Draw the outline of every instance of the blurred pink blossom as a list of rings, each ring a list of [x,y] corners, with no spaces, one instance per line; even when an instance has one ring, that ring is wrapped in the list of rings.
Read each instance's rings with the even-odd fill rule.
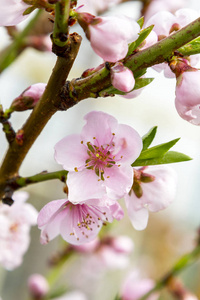
[[[150,0],[150,5],[148,7],[146,12],[145,13],[145,20],[148,20],[151,16],[160,11],[168,11],[172,13],[173,13],[177,10],[186,6],[186,1],[184,0],[175,0],[177,1],[171,0],[152,0],[151,2]]]
[[[199,86],[200,78],[200,72],[198,69],[190,68],[192,69],[182,73],[181,75],[177,77],[176,92],[175,104],[177,111],[182,118],[191,123],[195,125],[200,125],[200,84]]]
[[[28,17],[28,15],[23,15],[24,11],[29,7],[23,0],[1,0],[0,19],[0,26],[11,26],[16,25]]]
[[[134,88],[135,82],[135,80],[132,71],[126,67],[120,62],[118,63],[117,63],[112,67],[111,68],[111,81],[113,86],[117,89],[124,92],[129,92]]]
[[[153,288],[155,284],[154,281],[148,278],[141,278],[138,273],[139,272],[133,271],[127,277],[124,282],[121,290],[121,294],[122,300],[138,300]],[[154,300],[158,299],[158,295],[157,294],[153,294],[146,299],[148,300]]]
[[[85,13],[78,13],[78,22],[83,28],[85,32],[88,39],[90,40],[91,46],[96,54],[100,56],[103,60],[111,62],[115,62],[124,58],[128,51],[128,43],[132,42],[138,38],[138,34],[140,30],[140,27],[137,22],[133,19],[125,16],[95,17],[89,14]]]
[[[78,2],[78,6],[77,11],[80,12],[86,12],[91,14],[96,15],[100,12],[102,12],[106,10],[116,4],[120,3],[122,1],[120,0],[103,0],[99,1],[93,0],[79,0]]]
[[[30,292],[33,297],[37,299],[41,299],[43,297],[48,293],[49,289],[49,285],[45,277],[40,274],[32,274],[28,279],[28,287]]]
[[[148,220],[148,210],[152,212],[156,212],[164,209],[169,206],[174,199],[176,191],[176,186],[177,178],[176,174],[172,168],[165,166],[152,166],[150,167],[143,167],[139,169],[134,169],[134,182],[131,190],[129,194],[125,195],[125,201],[129,217],[134,228],[138,230],[142,230],[146,228]]]
[[[38,220],[38,226],[41,231],[41,236],[40,240],[42,244],[45,244],[56,237],[60,233],[64,240],[72,244],[79,245],[89,242],[95,239],[102,226],[106,222],[112,222],[114,218],[120,220],[123,216],[123,212],[121,208],[117,202],[112,203],[111,205],[103,206],[99,205],[98,199],[87,200],[87,203],[75,205],[65,199],[61,199],[52,201],[45,205],[39,213]]]
[[[85,115],[86,124],[83,128],[81,134],[76,134],[70,135],[64,138],[55,145],[55,158],[58,163],[63,165],[63,168],[69,171],[67,180],[67,184],[69,189],[69,200],[74,203],[78,203],[93,198],[102,198],[106,193],[109,198],[117,200],[130,190],[133,182],[133,171],[131,164],[140,154],[142,147],[142,140],[138,133],[130,126],[118,123],[116,119],[110,115],[103,112],[93,111]]]
[[[60,297],[56,298],[53,299],[56,300],[87,300],[87,298],[81,291],[75,290],[76,291],[72,291],[67,293]]]
[[[37,216],[37,212],[35,208],[30,204],[25,203],[28,197],[27,193],[23,191],[19,192],[16,192],[13,196],[14,203],[11,207],[5,204],[0,204],[0,227],[5,229],[0,231],[0,245],[1,243],[0,252],[0,263],[5,269],[12,270],[17,267],[22,263],[23,255],[27,251],[30,241],[30,227],[36,224]]]

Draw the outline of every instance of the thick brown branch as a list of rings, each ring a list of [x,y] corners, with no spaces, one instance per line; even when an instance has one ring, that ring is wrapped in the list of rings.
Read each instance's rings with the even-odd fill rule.
[[[21,131],[21,141],[15,140],[10,146],[1,167],[0,172],[0,198],[3,196],[7,181],[12,177],[17,175],[20,167],[25,157],[32,145],[43,129],[49,120],[52,116],[58,109],[60,101],[60,92],[65,83],[67,77],[72,66],[79,49],[81,38],[78,34],[75,33],[70,36],[68,44],[62,57],[58,57],[57,61],[50,78],[45,91],[38,104],[34,109],[32,113],[23,127]]]

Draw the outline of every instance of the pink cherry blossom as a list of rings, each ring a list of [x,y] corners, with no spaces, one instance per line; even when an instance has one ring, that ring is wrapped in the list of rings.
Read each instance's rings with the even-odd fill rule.
[[[30,204],[24,203],[28,197],[28,194],[25,192],[16,192],[13,196],[14,203],[11,207],[5,204],[0,204],[0,227],[4,229],[0,231],[0,245],[1,243],[0,252],[0,263],[5,269],[12,270],[17,267],[22,263],[23,255],[27,250],[30,242],[30,238],[29,234],[30,230],[30,227],[36,224],[37,212],[34,207]]]
[[[75,134],[65,137],[55,145],[55,158],[57,162],[63,165],[64,169],[69,170],[67,182],[69,190],[69,198],[71,202],[76,203],[92,198],[102,198],[106,193],[110,199],[118,199],[130,190],[133,182],[133,171],[131,164],[140,154],[142,147],[142,140],[138,133],[130,126],[118,123],[116,119],[110,115],[102,112],[92,111],[85,116],[86,124],[83,128],[81,134]]]
[[[30,292],[33,297],[37,299],[41,299],[43,297],[48,293],[49,289],[49,285],[45,277],[40,274],[32,274],[28,279],[28,287]]]
[[[96,17],[95,17],[86,13],[78,13],[78,19],[79,23],[83,28],[85,32],[88,39],[90,40],[91,46],[96,53],[106,61],[113,62],[123,59],[126,55],[128,51],[128,43],[132,42],[138,38],[138,34],[140,30],[138,23],[134,20],[128,17],[124,16]]]
[[[16,25],[22,21],[27,18],[28,15],[23,15],[24,11],[29,7],[23,0],[1,0],[0,20],[0,26],[11,26]]]
[[[32,85],[22,92],[22,94],[16,98],[14,100],[11,105],[11,108],[15,111],[22,111],[33,108],[37,103],[42,95],[46,87],[46,84],[44,83],[37,83]]]
[[[134,228],[138,230],[142,230],[146,228],[148,220],[148,210],[152,212],[156,212],[166,208],[174,199],[176,191],[176,174],[172,168],[164,166],[152,166],[150,167],[143,167],[139,169],[134,169],[134,183],[130,192],[130,193],[125,196],[125,201],[127,208],[129,217]]]
[[[47,243],[61,233],[62,238],[71,244],[80,245],[95,239],[102,226],[106,222],[112,222],[114,218],[120,220],[123,216],[123,212],[121,208],[117,202],[108,206],[100,206],[97,199],[93,199],[87,200],[87,205],[86,203],[80,204],[75,205],[65,199],[61,199],[52,201],[45,205],[40,212],[38,218],[38,226],[41,231],[41,236],[40,240],[43,245]]]
[[[124,92],[129,92],[134,88],[135,82],[135,80],[132,71],[119,62],[120,63],[116,63],[112,68],[111,66],[111,81],[113,86],[117,89]]]
[[[154,281],[148,278],[142,278],[140,277],[138,272],[134,271],[133,271],[127,276],[123,284],[121,294],[122,300],[138,300],[153,288],[155,284]],[[156,293],[155,295],[155,293],[153,294],[146,299],[149,300],[154,300],[158,299],[158,294]]]
[[[199,84],[200,78],[200,71],[196,69],[192,68],[192,69],[182,73],[181,75],[177,77],[176,93],[175,104],[177,111],[182,118],[191,123],[195,125],[200,125],[200,88]]]

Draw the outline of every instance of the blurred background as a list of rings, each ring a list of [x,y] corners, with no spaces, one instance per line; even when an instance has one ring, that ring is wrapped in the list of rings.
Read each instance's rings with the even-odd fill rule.
[[[136,99],[125,99],[119,96],[85,100],[65,112],[59,112],[53,116],[29,152],[20,170],[20,176],[29,176],[46,170],[50,172],[62,169],[54,160],[54,145],[63,137],[72,133],[79,133],[84,123],[83,118],[86,113],[93,110],[103,111],[116,117],[120,123],[128,124],[137,130],[142,137],[151,127],[158,126],[157,135],[153,143],[154,145],[180,137],[182,139],[172,148],[176,151],[182,152],[192,157],[192,161],[171,165],[176,171],[178,175],[178,183],[176,199],[170,207],[163,211],[155,214],[151,213],[147,228],[143,231],[134,230],[129,220],[125,209],[125,217],[119,222],[114,222],[108,229],[110,236],[126,235],[131,238],[134,244],[134,249],[129,255],[129,262],[122,267],[116,266],[108,268],[91,265],[91,256],[85,254],[72,256],[66,264],[62,275],[56,284],[64,284],[69,291],[74,290],[82,291],[88,300],[112,300],[120,289],[124,278],[131,270],[139,269],[142,275],[156,280],[166,273],[179,257],[192,249],[195,245],[200,218],[200,186],[199,182],[200,174],[200,128],[190,124],[180,118],[176,111],[174,103],[176,79],[169,79],[151,69],[147,73],[147,77],[156,78]],[[3,300],[10,300],[15,299],[24,300],[28,299],[27,278],[33,273],[39,273],[45,276],[50,270],[48,261],[64,244],[60,237],[44,246],[40,245],[39,238],[40,232],[36,226],[31,231],[31,243],[28,251],[25,255],[23,264],[12,272],[0,268],[0,295]],[[34,49],[28,48],[18,57],[16,61],[0,75],[0,101],[4,109],[8,108],[13,99],[31,84],[41,82],[47,83],[56,59],[55,55],[50,52],[40,52]],[[30,195],[29,202],[33,204],[38,211],[47,203],[52,200],[64,198],[63,185],[59,182],[55,180],[30,186],[25,189]],[[85,69],[96,66],[103,62],[92,50],[89,43],[84,37],[83,31],[76,25],[71,29],[78,32],[83,36],[83,40],[78,57],[70,74],[70,79],[80,76]],[[200,299],[200,263],[198,262],[182,272],[180,276],[186,287],[195,293]],[[141,15],[141,1],[128,1],[110,9],[106,14],[123,14],[138,19]],[[29,116],[30,111],[13,114],[11,121],[15,129],[20,128]],[[0,35],[0,51],[10,42],[5,29],[1,28]],[[2,159],[8,146],[3,133],[0,131],[0,158]],[[200,10],[200,1],[188,1],[183,5]],[[160,299],[173,299],[164,288]],[[18,26],[22,27],[26,24],[27,20]]]

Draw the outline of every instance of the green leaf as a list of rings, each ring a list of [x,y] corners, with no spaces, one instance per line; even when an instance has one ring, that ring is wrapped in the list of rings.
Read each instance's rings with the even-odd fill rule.
[[[155,25],[152,25],[146,28],[141,30],[139,34],[139,36],[137,40],[129,44],[129,49],[127,55],[127,56],[132,54],[134,50],[136,50],[147,37],[150,33],[152,30],[154,26]]]
[[[134,78],[136,79],[146,74],[147,69],[141,69],[143,70],[139,70],[135,72],[134,73]]]
[[[192,158],[182,153],[177,152],[173,151],[168,151],[168,152],[163,155],[163,156],[150,159],[144,160],[140,160],[139,158],[131,165],[134,166],[147,166],[152,165],[167,164],[181,162],[192,160]]]
[[[149,147],[153,140],[156,134],[157,130],[157,126],[156,126],[152,128],[148,131],[149,132],[142,137],[143,145],[143,149],[142,149],[143,151],[147,149]]]
[[[200,52],[200,37],[197,38],[186,44],[177,50],[180,52],[180,53],[186,56],[197,54],[199,54]]]
[[[154,79],[155,78],[137,78],[135,81],[135,85],[133,90],[139,89],[146,86],[151,83]]]
[[[167,151],[177,143],[180,138],[173,140],[169,142],[158,145],[155,146],[147,149],[141,152],[141,153],[138,159],[141,160],[145,160],[149,159],[156,158],[163,156]]]
[[[139,23],[140,28],[142,28],[144,24],[144,17],[143,16],[138,20],[137,21],[138,25]]]

